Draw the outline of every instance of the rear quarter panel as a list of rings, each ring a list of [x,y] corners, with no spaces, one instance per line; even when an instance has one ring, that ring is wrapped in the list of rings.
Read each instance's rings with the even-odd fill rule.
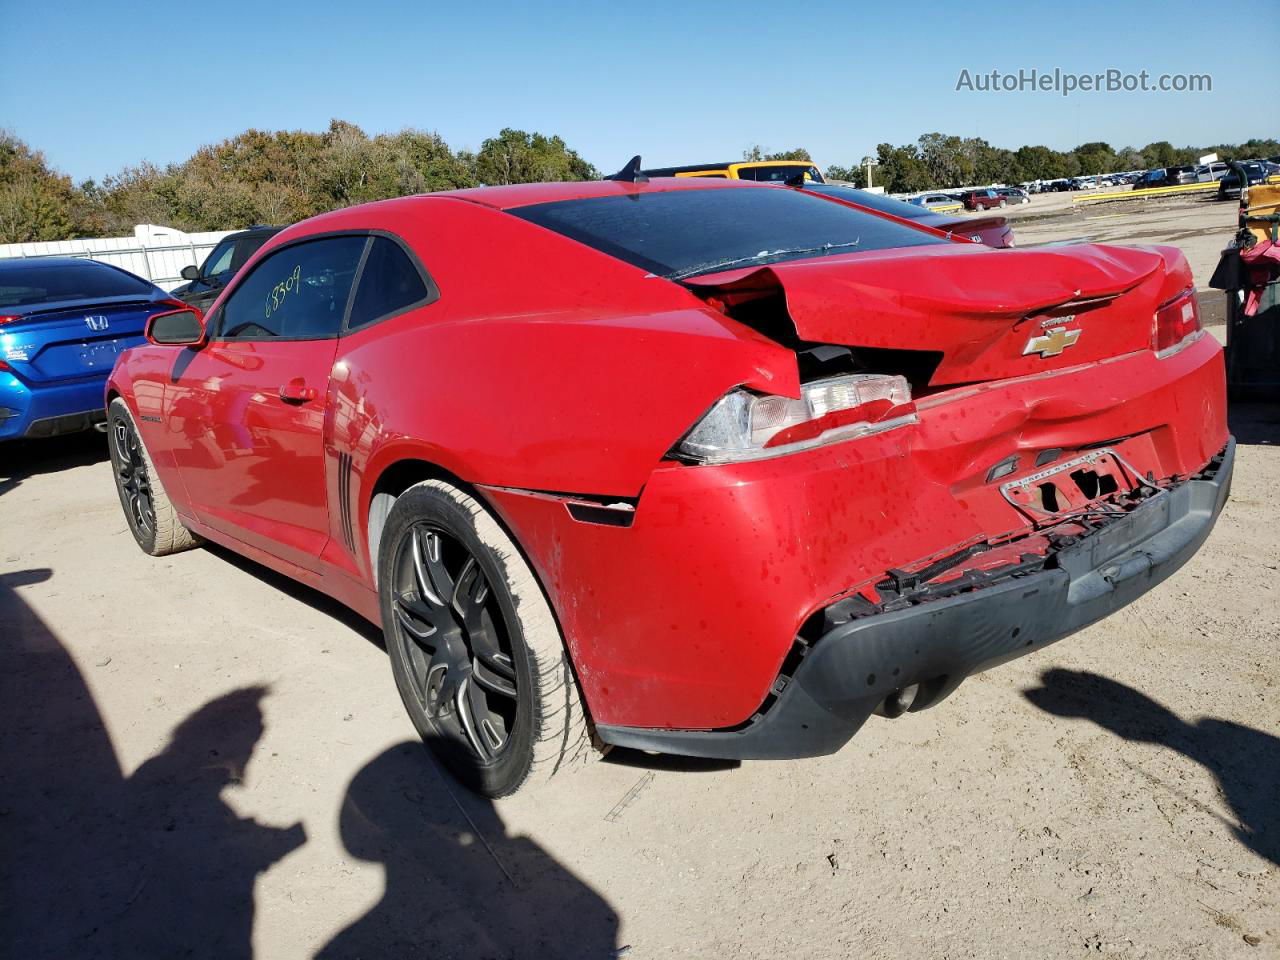
[[[684,289],[503,213],[460,200],[424,200],[424,216],[378,224],[406,238],[441,289],[437,302],[345,337],[340,346],[334,388],[343,423],[337,444],[360,444],[373,471],[408,445],[430,452],[439,464],[469,482],[602,495],[635,496],[660,458],[716,399],[738,383],[797,396],[795,355],[710,309]]]

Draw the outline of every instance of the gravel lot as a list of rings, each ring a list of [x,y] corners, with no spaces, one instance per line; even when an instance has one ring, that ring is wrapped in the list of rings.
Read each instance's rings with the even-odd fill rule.
[[[0,721],[4,722],[0,815],[6,873],[0,935],[16,957],[433,957],[615,957],[731,957],[1038,958],[1104,955],[1128,958],[1280,957],[1280,409],[1256,406],[1231,411],[1240,451],[1232,499],[1203,551],[1161,588],[1089,631],[970,681],[938,708],[895,721],[873,719],[841,754],[816,760],[730,765],[617,753],[554,788],[489,804],[452,786],[420,750],[399,704],[377,631],[329,600],[216,547],[153,561],[136,550],[120,512],[99,434],[0,450]],[[1082,237],[1184,245],[1202,285],[1234,223],[1233,206],[1191,201],[1068,215],[1036,202],[1018,212],[1021,244]]]

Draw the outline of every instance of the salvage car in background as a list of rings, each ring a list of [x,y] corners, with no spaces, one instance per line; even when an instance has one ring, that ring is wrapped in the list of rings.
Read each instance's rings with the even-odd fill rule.
[[[903,218],[996,248],[1014,247],[1013,230],[1004,216],[995,215],[979,218],[944,215],[918,205],[853,187],[836,184],[806,184],[805,189],[894,216]]]
[[[1280,182],[1280,164],[1272,163],[1268,161],[1245,161],[1236,165],[1244,171],[1244,176],[1249,186],[1272,182]],[[1217,195],[1218,200],[1234,199],[1239,200],[1241,193],[1241,176],[1237,169],[1233,168],[1220,179]]]
[[[182,269],[181,276],[188,282],[171,290],[171,296],[204,310],[210,306],[235,274],[263,244],[282,228],[269,226],[258,226],[226,236],[214,247],[200,266],[190,265]]]
[[[1019,188],[1006,187],[994,189],[996,193],[1006,199],[1009,204],[1026,204],[1031,201],[1026,191]]]
[[[796,757],[837,751],[874,711],[893,716],[936,704],[971,673],[1041,648],[1132,601],[1182,564],[1207,536],[1227,495],[1234,451],[1226,426],[1221,347],[1201,331],[1189,265],[1177,249],[1076,246],[1000,252],[804,190],[722,179],[639,177],[622,180],[481,188],[353,206],[300,223],[271,238],[203,318],[190,307],[151,319],[147,344],[122,354],[107,388],[114,476],[131,532],[145,552],[162,555],[209,538],[329,594],[382,626],[398,690],[418,731],[467,785],[493,796],[568,769],[591,752],[591,729],[606,744],[712,757]]]
[[[961,199],[966,210],[975,211],[1006,207],[1010,201],[1007,197],[1000,194],[995,189],[984,189],[965,192]]]
[[[1133,182],[1133,190],[1152,189],[1165,186],[1165,179],[1166,173],[1164,168],[1157,168],[1146,172]]]
[[[183,306],[155,285],[115,266],[80,258],[18,258],[0,260],[0,440],[49,436],[86,429],[105,420],[102,398],[106,378],[121,351],[142,342],[145,323],[154,314]]]
[[[963,207],[962,203],[954,197],[944,194],[926,194],[909,198],[906,202],[918,206],[936,213],[950,213],[960,211]]]

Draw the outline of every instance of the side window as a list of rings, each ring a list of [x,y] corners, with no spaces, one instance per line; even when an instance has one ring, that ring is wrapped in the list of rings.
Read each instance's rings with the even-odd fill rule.
[[[213,249],[206,259],[201,273],[204,278],[220,277],[226,274],[231,270],[232,260],[235,249],[235,242],[227,239]]]
[[[336,336],[341,326],[358,264],[368,238],[363,235],[322,238],[291,245],[268,255],[233,290],[224,305],[218,327],[218,339],[323,338]]]
[[[410,258],[398,244],[386,237],[375,236],[364,265],[348,322],[348,329],[354,329],[413,306],[427,302],[431,292]]]

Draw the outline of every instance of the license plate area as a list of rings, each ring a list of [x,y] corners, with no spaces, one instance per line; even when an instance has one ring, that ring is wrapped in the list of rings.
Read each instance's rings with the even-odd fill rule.
[[[1142,478],[1111,449],[1104,448],[1000,485],[1001,493],[1012,505],[1034,517],[1054,517],[1078,511],[1092,503],[1120,493],[1128,493],[1145,484]]]
[[[79,348],[78,355],[81,364],[85,369],[96,370],[113,367],[117,357],[123,348],[118,340],[88,343]]]

